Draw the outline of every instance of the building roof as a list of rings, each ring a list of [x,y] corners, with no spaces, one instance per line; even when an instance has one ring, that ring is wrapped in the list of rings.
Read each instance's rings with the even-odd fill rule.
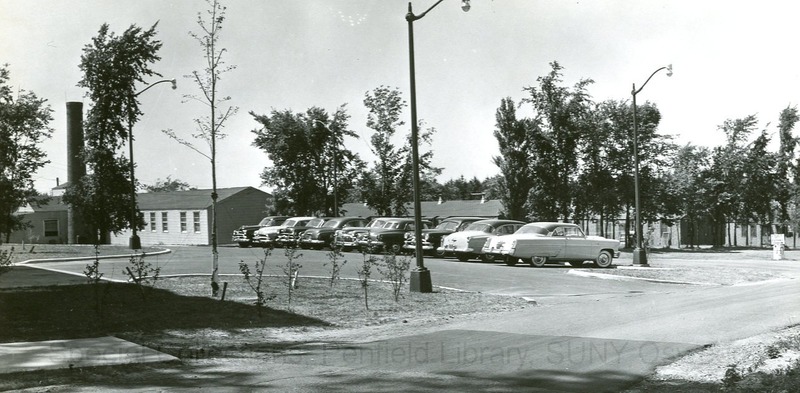
[[[61,196],[51,196],[48,200],[38,203],[32,202],[28,202],[23,206],[18,209],[14,214],[27,214],[39,212],[67,211],[67,205],[62,202]]]
[[[194,190],[169,192],[137,193],[137,205],[140,210],[202,210],[210,207],[212,202],[210,189]],[[16,211],[15,214],[28,214],[37,212],[60,211],[67,211],[67,204],[63,203],[61,196],[50,196],[49,202],[38,204],[32,203],[28,203]],[[263,193],[266,198],[271,195],[270,194],[252,187],[235,187],[233,188],[217,188],[218,202],[220,202],[242,192],[254,192]]]
[[[484,217],[490,218],[498,217],[503,210],[502,204],[500,200],[454,200],[441,202],[435,201],[422,201],[420,205],[423,217],[442,217],[461,216]],[[367,217],[379,215],[375,210],[361,203],[346,203],[342,205],[343,214],[350,216],[356,216]],[[406,208],[410,217],[414,214],[413,203],[407,203]]]
[[[200,190],[195,190],[164,192],[137,193],[137,205],[140,210],[202,210],[210,207],[212,203],[211,193],[212,189],[204,189]],[[233,188],[218,188],[217,191],[218,196],[217,201],[218,203],[237,194],[244,192],[256,192],[263,193],[267,198],[270,194],[252,187],[235,187]]]

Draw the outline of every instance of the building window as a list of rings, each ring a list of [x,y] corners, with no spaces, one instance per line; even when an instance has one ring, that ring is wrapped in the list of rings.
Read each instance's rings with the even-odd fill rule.
[[[53,219],[55,220],[44,220],[44,236],[47,237],[55,237],[59,236],[58,219]]]
[[[194,212],[193,213],[193,220],[194,232],[198,234],[201,230],[200,221],[200,212],[196,211]]]
[[[161,213],[162,227],[162,232],[168,232],[168,214],[167,212],[163,212]]]
[[[156,223],[156,213],[154,212],[150,212],[149,215],[149,225],[151,232],[156,232],[157,228]]]
[[[180,212],[180,229],[182,233],[186,233],[187,231],[187,216],[186,212]]]

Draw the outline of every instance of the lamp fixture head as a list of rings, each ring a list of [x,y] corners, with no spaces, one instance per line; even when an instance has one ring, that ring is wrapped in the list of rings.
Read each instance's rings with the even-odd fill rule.
[[[470,4],[470,0],[462,0],[462,5],[461,7],[464,12],[468,12],[469,11],[471,7]]]
[[[176,78],[175,80],[174,78],[170,80],[171,84],[172,84],[172,88],[173,90],[177,89],[177,87]]]
[[[673,69],[672,64],[670,64],[666,67],[667,71],[667,76],[670,77],[673,75]]]

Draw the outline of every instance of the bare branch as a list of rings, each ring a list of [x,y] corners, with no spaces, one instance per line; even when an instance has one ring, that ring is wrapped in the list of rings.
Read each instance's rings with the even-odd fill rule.
[[[205,153],[199,150],[191,143],[177,136],[172,129],[166,129],[161,131],[180,144],[185,146],[193,150],[211,161],[211,157]]]

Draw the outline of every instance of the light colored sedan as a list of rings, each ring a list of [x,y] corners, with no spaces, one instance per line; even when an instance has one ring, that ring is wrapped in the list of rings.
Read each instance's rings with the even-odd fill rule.
[[[506,236],[489,238],[482,249],[485,254],[503,258],[507,265],[513,266],[520,260],[536,267],[540,267],[547,263],[558,262],[569,262],[573,265],[579,265],[586,261],[592,261],[596,266],[604,268],[610,267],[614,258],[619,257],[620,241],[596,236],[587,236],[578,225],[569,223],[547,222],[538,222],[525,225],[512,235]]]
[[[494,236],[509,235],[515,232],[525,224],[522,221],[494,219],[475,221],[462,231],[445,236],[442,240],[442,245],[436,250],[443,255],[453,255],[457,257],[459,261],[467,261],[472,258],[479,258],[486,262],[493,261],[493,255],[484,255],[482,251],[483,246],[489,236]]]

